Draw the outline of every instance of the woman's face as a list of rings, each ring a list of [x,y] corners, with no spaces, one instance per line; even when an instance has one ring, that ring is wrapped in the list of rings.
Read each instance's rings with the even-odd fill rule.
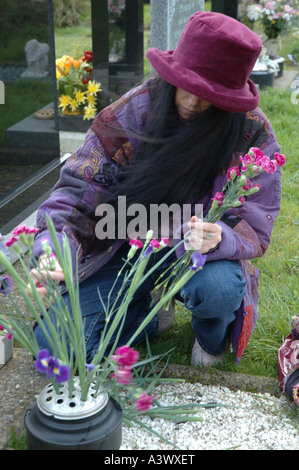
[[[175,103],[179,114],[181,118],[185,119],[189,119],[193,117],[197,113],[201,112],[207,109],[211,104],[211,103],[196,96],[180,88],[176,88],[175,97]]]

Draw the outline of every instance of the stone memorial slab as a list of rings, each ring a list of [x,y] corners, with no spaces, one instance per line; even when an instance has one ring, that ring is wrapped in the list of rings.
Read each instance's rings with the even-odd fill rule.
[[[165,0],[162,2],[159,0],[151,0],[151,47],[155,47],[161,50],[175,49],[181,33],[187,21],[191,15],[197,11],[204,11],[204,0]]]

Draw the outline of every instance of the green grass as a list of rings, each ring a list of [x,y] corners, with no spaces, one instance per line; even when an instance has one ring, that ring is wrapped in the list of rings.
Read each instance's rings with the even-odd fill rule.
[[[24,79],[22,80],[6,83],[5,84],[5,111],[2,115],[0,121],[0,147],[6,144],[6,129],[40,109],[53,101],[52,85],[51,80],[43,79]]]
[[[82,57],[84,51],[92,49],[92,35],[90,23],[83,23],[79,26],[73,27],[57,28],[55,31],[55,54],[57,59],[65,55],[69,55],[78,59]],[[150,48],[150,5],[146,4],[144,7],[144,51]],[[147,75],[150,71],[150,65],[148,59],[144,58],[144,74]],[[113,43],[113,38],[111,35],[110,40],[111,46]]]
[[[69,55],[79,59],[83,56],[85,50],[92,50],[92,34],[91,27],[83,24],[79,26],[73,27],[68,27],[57,29],[55,31],[55,52],[56,58],[60,58],[64,55]]]

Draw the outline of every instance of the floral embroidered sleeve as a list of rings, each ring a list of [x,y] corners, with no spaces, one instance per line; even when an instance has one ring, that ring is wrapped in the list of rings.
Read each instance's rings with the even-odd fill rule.
[[[89,243],[92,243],[95,237],[94,226],[95,224],[92,217],[92,209],[97,205],[107,189],[105,182],[105,176],[104,172],[108,159],[96,136],[93,131],[89,130],[83,145],[69,157],[61,171],[60,179],[55,186],[49,198],[40,206],[37,216],[37,225],[40,231],[36,238],[33,253],[37,259],[42,251],[41,241],[45,238],[50,241],[50,236],[47,230],[46,221],[46,213],[50,216],[54,223],[60,241],[65,233],[71,245],[73,259],[75,260],[77,249],[84,250]]]

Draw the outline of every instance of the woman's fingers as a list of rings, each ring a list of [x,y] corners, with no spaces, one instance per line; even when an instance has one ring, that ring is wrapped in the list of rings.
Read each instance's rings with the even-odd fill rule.
[[[37,286],[37,283],[45,283],[47,278],[50,278],[56,281],[60,282],[64,280],[64,275],[62,271],[52,271],[44,270],[32,269],[31,272],[31,276]]]
[[[203,222],[194,215],[189,223],[190,230],[185,236],[189,237],[186,244],[185,242],[185,248],[197,250],[201,253],[206,253],[213,250],[218,246],[221,241],[222,237],[222,230],[221,226],[216,224],[207,222]]]
[[[47,259],[41,258],[39,262],[39,268],[35,268],[30,271],[31,277],[36,287],[37,291],[43,300],[44,301],[48,301],[49,292],[47,286],[48,283],[52,280],[57,283],[64,281],[64,275],[61,267],[58,262],[55,256],[55,263],[51,266],[51,270]],[[30,294],[30,289],[28,291]]]

